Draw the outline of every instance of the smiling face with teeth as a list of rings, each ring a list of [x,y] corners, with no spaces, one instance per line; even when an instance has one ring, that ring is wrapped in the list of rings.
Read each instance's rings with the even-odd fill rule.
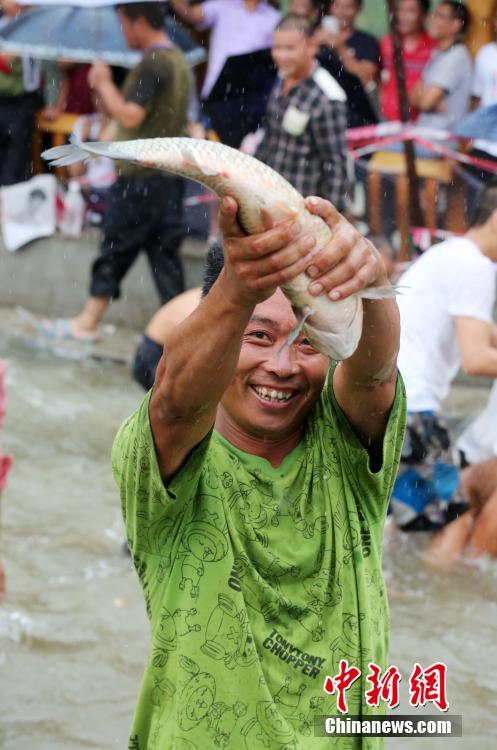
[[[215,428],[225,437],[238,447],[249,452],[266,455],[268,445],[285,443],[289,453],[301,440],[306,416],[320,395],[324,384],[329,365],[328,359],[313,349],[302,334],[292,345],[287,346],[288,335],[295,329],[297,321],[290,304],[279,288],[272,297],[256,306],[251,319],[245,330],[236,373],[221,401]],[[259,442],[265,447],[259,451],[256,446]]]

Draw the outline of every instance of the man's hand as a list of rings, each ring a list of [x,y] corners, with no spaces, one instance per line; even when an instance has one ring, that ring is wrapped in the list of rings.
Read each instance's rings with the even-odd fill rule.
[[[315,42],[319,45],[325,45],[328,47],[337,51],[345,46],[345,42],[340,34],[329,31],[321,26],[316,29],[313,37]]]
[[[226,197],[221,203],[219,224],[222,236],[225,262],[222,280],[224,291],[233,304],[252,306],[272,296],[278,286],[287,282],[304,272],[312,257],[310,251],[315,245],[315,239],[309,235],[302,235],[299,221],[295,217],[273,227],[270,219],[267,220],[267,230],[259,234],[246,236],[238,223],[236,216],[238,208],[235,199]]]
[[[88,83],[90,87],[96,89],[97,91],[104,85],[110,82],[112,83],[112,72],[109,66],[102,62],[98,61],[92,65],[88,73]]]
[[[312,295],[317,296],[325,293],[334,301],[344,298],[369,286],[389,284],[387,272],[381,255],[371,242],[363,237],[334,207],[329,201],[315,197],[306,198],[306,208],[312,213],[321,217],[333,232],[332,238],[312,259],[312,263],[307,268],[306,273],[312,280],[308,289]]]

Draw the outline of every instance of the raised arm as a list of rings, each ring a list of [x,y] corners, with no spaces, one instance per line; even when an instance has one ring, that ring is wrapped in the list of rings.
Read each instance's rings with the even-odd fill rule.
[[[190,24],[195,25],[203,23],[205,17],[202,5],[202,3],[196,4],[192,4],[183,0],[169,0],[170,5],[177,15],[184,21]]]
[[[400,328],[398,308],[394,299],[363,300],[364,319],[362,335],[358,347],[353,355],[338,365],[335,370],[333,384],[335,395],[339,404],[364,445],[372,450],[381,445],[390,410],[395,396],[397,368],[396,361],[399,346]],[[389,283],[384,263],[379,253],[370,242],[362,237],[352,225],[327,202],[317,198],[307,199],[308,209],[322,216],[334,231],[333,244],[327,251],[315,256],[312,265],[318,269],[318,293],[328,292],[332,298],[341,299],[368,286],[382,286]]]
[[[88,74],[88,82],[91,88],[94,88],[98,92],[102,99],[106,112],[121,125],[127,128],[138,128],[142,123],[146,115],[146,109],[133,101],[127,101],[113,82],[112,77],[112,73],[110,67],[101,62],[96,62],[91,67]]]
[[[308,253],[312,245],[311,239],[303,237],[296,241],[291,240],[299,234],[299,228],[290,220],[259,235],[243,236],[236,220],[237,203],[226,197],[221,204],[220,221],[225,261],[224,268],[208,294],[193,313],[167,336],[163,356],[158,366],[154,388],[150,404],[150,419],[162,477],[167,481],[178,471],[191,451],[207,434],[214,424],[217,406],[234,374],[238,360],[244,331],[256,304],[270,297],[279,285],[301,273],[309,263]]]

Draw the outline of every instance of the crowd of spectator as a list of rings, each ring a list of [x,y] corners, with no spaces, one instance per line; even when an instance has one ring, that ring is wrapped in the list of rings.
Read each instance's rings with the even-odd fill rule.
[[[128,4],[116,7],[128,47],[142,51],[143,61],[131,71],[113,70],[99,62],[91,65],[63,62],[48,64],[0,54],[0,188],[30,177],[30,141],[35,113],[41,108],[45,117],[55,119],[64,111],[83,115],[77,126],[78,138],[110,140],[183,135],[187,130],[203,138],[209,129],[230,146],[248,148],[246,136],[256,131],[251,147],[256,156],[286,177],[303,194],[317,194],[332,201],[341,211],[347,211],[353,178],[347,166],[347,129],[401,118],[393,36],[378,38],[355,27],[362,0],[290,0],[283,10],[266,0],[208,0],[196,3],[174,0],[169,3]],[[120,167],[116,176],[108,163],[94,162],[89,173],[74,168],[70,176],[107,192],[100,253],[92,268],[89,299],[83,310],[72,319],[43,322],[43,333],[91,342],[99,336],[100,324],[108,304],[119,296],[121,281],[140,251],[145,249],[162,304],[185,291],[178,247],[186,233],[182,213],[183,181],[129,165]],[[457,0],[443,0],[431,8],[429,0],[397,0],[396,23],[403,54],[410,121],[442,137],[472,109],[497,103],[497,44],[492,42],[481,48],[474,63],[463,41],[470,21],[467,7]],[[470,266],[459,275],[477,283],[467,294],[469,314],[458,298],[440,321],[441,341],[435,341],[432,316],[426,320],[438,357],[447,355],[436,372],[435,356],[427,378],[432,385],[444,370],[446,390],[464,355],[468,337],[456,321],[463,316],[490,325],[494,296],[491,282],[485,303],[478,291],[488,280],[494,249],[485,244],[493,231],[496,207],[493,192],[482,216],[459,244],[458,259]],[[436,436],[437,461],[423,448],[424,459],[448,466],[448,440],[438,416],[439,399],[427,406],[416,394],[412,396],[410,429],[411,443]],[[172,13],[203,43],[208,36],[208,64],[204,75],[193,79],[184,57],[165,32],[165,14]],[[412,283],[425,296],[423,270],[427,279],[447,277],[442,266],[449,266],[455,245],[449,243],[416,267]],[[136,370],[145,371],[148,384],[161,351],[161,322],[170,318],[159,315],[145,338]],[[418,353],[404,357],[408,342],[400,352],[409,391],[420,383],[409,362],[423,362]],[[474,140],[471,154],[497,161],[497,150],[492,141]],[[2,0],[3,23],[17,16],[24,9],[8,0]],[[406,301],[402,304],[404,330],[410,332],[410,319],[421,322]],[[400,525],[416,525],[420,516],[431,521],[429,512],[420,513],[410,510]],[[460,349],[442,338],[456,325]],[[397,502],[405,514],[404,495],[412,492],[397,484]],[[471,170],[481,183],[489,182],[489,173],[478,167]],[[46,95],[48,79],[57,81],[56,91]],[[434,152],[418,147],[417,154],[430,158]],[[195,291],[185,302],[187,308],[199,298]],[[425,348],[428,329],[418,335]],[[492,350],[489,374],[495,376]]]

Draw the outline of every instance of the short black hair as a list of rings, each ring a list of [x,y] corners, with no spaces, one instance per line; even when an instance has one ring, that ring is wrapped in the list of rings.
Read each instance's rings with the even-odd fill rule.
[[[497,180],[495,180],[485,187],[480,196],[476,208],[474,217],[471,223],[471,227],[480,226],[484,225],[497,208]]]
[[[276,26],[276,30],[287,31],[297,31],[308,37],[312,36],[316,25],[307,17],[294,13],[288,13],[282,17]]]
[[[206,296],[219,276],[224,266],[224,256],[222,244],[219,239],[215,239],[209,247],[206,257],[204,272],[201,290],[201,295],[203,299]]]
[[[136,21],[140,17],[144,18],[152,28],[157,30],[164,29],[167,15],[167,2],[136,2],[134,3],[125,3],[116,5],[116,10],[121,11],[123,15],[132,21]]]
[[[460,21],[461,26],[460,33],[463,34],[465,33],[469,24],[470,19],[470,15],[468,10],[464,3],[457,0],[442,0],[441,5],[447,6],[451,7],[452,19]]]

